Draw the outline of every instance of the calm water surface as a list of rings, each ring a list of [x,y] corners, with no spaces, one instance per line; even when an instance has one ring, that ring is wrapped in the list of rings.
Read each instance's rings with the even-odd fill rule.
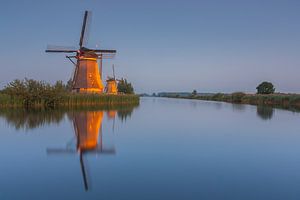
[[[29,199],[168,199],[263,199],[300,199],[300,131],[299,114],[283,110],[261,107],[213,102],[157,98],[141,98],[140,107],[117,110],[96,110],[65,112],[61,111],[49,112],[0,111],[0,200]]]

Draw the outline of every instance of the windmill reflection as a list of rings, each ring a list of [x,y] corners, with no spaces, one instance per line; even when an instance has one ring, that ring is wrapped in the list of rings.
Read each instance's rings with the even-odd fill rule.
[[[18,130],[21,129],[30,130],[41,127],[54,124],[59,125],[67,117],[72,121],[74,129],[74,138],[69,142],[68,142],[64,148],[47,148],[47,154],[56,155],[78,154],[85,188],[87,191],[89,187],[85,165],[84,158],[86,154],[107,154],[111,155],[115,154],[115,148],[108,148],[103,145],[102,132],[102,122],[105,115],[109,120],[113,120],[113,131],[116,117],[122,122],[124,122],[131,117],[133,110],[139,106],[138,102],[133,104],[104,107],[90,108],[73,108],[72,110],[68,109],[53,109],[48,110],[40,109],[33,109],[29,110],[25,109],[0,109],[0,118],[2,118],[6,121],[7,125],[11,126]]]
[[[104,147],[102,137],[102,123],[104,115],[104,111],[87,111],[85,112],[74,113],[72,116],[73,125],[77,143],[76,145],[76,149],[72,148],[72,146],[68,145],[64,149],[56,148],[47,149],[47,154],[79,154],[80,163],[83,179],[85,190],[88,190],[89,188],[84,160],[84,155],[89,154],[108,154],[112,155],[116,153],[114,148],[108,148]]]

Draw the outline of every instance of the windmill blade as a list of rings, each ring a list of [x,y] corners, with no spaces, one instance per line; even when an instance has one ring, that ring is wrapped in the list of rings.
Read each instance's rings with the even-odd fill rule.
[[[115,54],[102,54],[100,55],[96,54],[98,55],[98,59],[111,59],[115,57]]]
[[[113,72],[113,76],[115,81],[115,72],[114,63],[112,66]]]
[[[47,151],[46,149],[47,154],[51,155],[52,154],[75,154],[78,152],[75,150],[71,149],[67,149],[51,148],[47,148]]]
[[[102,49],[89,49],[89,50],[94,52],[97,53],[110,53],[114,54],[118,51],[114,50]]]
[[[80,153],[80,164],[83,178],[85,190],[87,191],[89,189],[88,184],[87,175],[85,167],[82,153]]]
[[[51,53],[74,53],[78,51],[74,50],[47,50],[44,52]]]
[[[116,153],[116,152],[115,148],[111,147],[112,148],[98,148],[93,151],[99,153],[104,154],[108,154],[109,155],[110,154],[115,155]],[[91,150],[90,152],[92,152]]]
[[[47,47],[46,52],[50,52],[49,53],[53,52],[57,52],[72,53],[77,52],[76,48],[74,47],[61,46],[53,45],[47,45]]]
[[[83,20],[82,28],[81,33],[79,44],[80,48],[81,48],[86,45],[89,31],[90,23],[91,19],[91,15],[92,15],[91,11],[85,11],[84,17]]]

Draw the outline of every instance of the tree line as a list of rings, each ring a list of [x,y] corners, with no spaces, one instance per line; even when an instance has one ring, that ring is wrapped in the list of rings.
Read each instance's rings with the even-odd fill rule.
[[[275,89],[274,85],[270,82],[265,81],[261,83],[256,87],[257,93],[258,94],[273,94],[275,93]],[[197,91],[194,89],[191,94],[193,95],[191,96],[195,96],[197,95]]]

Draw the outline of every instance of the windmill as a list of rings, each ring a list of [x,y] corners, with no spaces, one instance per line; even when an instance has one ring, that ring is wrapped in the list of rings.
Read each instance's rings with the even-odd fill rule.
[[[113,77],[109,77],[109,75],[106,81],[106,85],[105,92],[108,94],[118,94],[117,81],[116,77],[115,79],[115,74],[114,65],[112,65],[113,75]]]
[[[80,92],[87,93],[85,92],[98,93],[102,93],[104,88],[102,81],[102,60],[106,58],[113,58],[116,53],[116,50],[102,49],[94,49],[86,48],[85,46],[87,42],[87,33],[89,28],[89,24],[91,17],[91,11],[85,11],[79,43],[79,49],[54,46],[48,46],[46,53],[61,53],[74,54],[66,56],[75,66],[74,73],[72,79],[72,92]],[[98,64],[98,59],[100,62],[100,69],[99,71]],[[72,60],[76,58],[76,61]]]

